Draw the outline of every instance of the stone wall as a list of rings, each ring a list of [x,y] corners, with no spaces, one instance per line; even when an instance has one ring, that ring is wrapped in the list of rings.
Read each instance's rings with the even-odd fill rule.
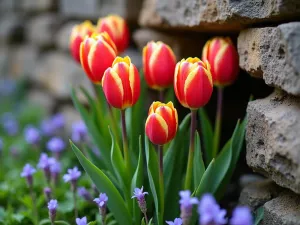
[[[261,206],[265,208],[265,216],[261,224],[281,225],[286,224],[300,224],[299,196],[300,192],[300,21],[300,0],[227,0],[223,1],[215,0],[145,0],[139,19],[140,24],[143,28],[134,34],[134,38],[140,47],[151,38],[161,39],[170,44],[175,50],[177,56],[182,57],[196,52],[195,45],[200,48],[210,35],[230,35],[237,38],[237,46],[239,55],[240,67],[253,77],[263,80],[265,84],[275,88],[274,93],[267,97],[250,102],[247,109],[248,119],[246,138],[247,151],[246,156],[248,166],[257,172],[269,178],[270,180],[248,186],[241,192],[240,203],[249,205],[253,210]],[[186,36],[173,38],[171,32],[194,32],[195,39]],[[198,49],[198,57],[201,50]]]

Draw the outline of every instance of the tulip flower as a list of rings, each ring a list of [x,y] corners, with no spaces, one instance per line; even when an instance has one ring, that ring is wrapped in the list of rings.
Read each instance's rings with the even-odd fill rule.
[[[236,80],[239,70],[239,59],[238,54],[230,38],[217,37],[207,41],[203,49],[202,56],[202,60],[206,60],[210,63],[211,67],[211,71],[214,85],[216,86],[218,91],[217,104],[217,108],[215,126],[213,147],[212,152],[212,157],[216,156],[219,149],[220,136],[221,132],[222,113],[223,91],[223,87],[232,83]]]
[[[174,138],[177,131],[178,123],[178,118],[177,111],[174,107],[172,102],[170,102],[166,104],[159,102],[153,102],[149,110],[148,117],[146,121],[146,128],[145,126],[146,134],[151,142],[157,145],[162,145],[167,143]]]
[[[213,89],[213,84],[210,70],[210,66],[208,62],[203,62],[197,58],[187,58],[189,59],[184,59],[177,63],[175,70],[174,87],[175,93],[180,103],[185,107],[192,109],[197,109],[204,106],[210,100]]]
[[[95,32],[95,28],[91,22],[90,21],[86,21],[73,27],[70,37],[70,50],[72,55],[76,62],[80,63],[80,45],[86,36],[90,36],[91,34]]]
[[[206,42],[202,52],[202,59],[203,61],[207,60],[210,63],[213,82],[216,86],[223,86],[228,85],[235,81],[237,77],[239,70],[239,59],[238,54],[230,38],[226,38],[216,37]]]
[[[131,62],[130,58],[128,56],[123,58],[119,57],[116,58],[113,63],[112,66],[105,71],[102,81],[103,90],[107,100],[110,105],[114,107],[122,110],[126,108],[134,105],[137,101],[139,97],[140,93],[140,79],[139,74],[137,69]]]
[[[117,51],[116,47],[114,43],[106,32],[98,34],[94,34],[90,37],[86,37],[80,46],[80,56],[81,64],[85,72],[91,81],[96,84],[101,84],[102,78],[104,73],[107,68],[111,66],[113,62],[117,55]]]
[[[173,84],[175,67],[176,65],[176,58],[171,48],[167,45],[162,42],[155,42],[151,41],[143,49],[143,63],[145,79],[147,83],[150,88],[160,90],[168,87]]]
[[[110,36],[114,42],[117,47],[119,53],[123,52],[128,46],[129,44],[129,29],[127,25],[125,20],[121,17],[117,15],[109,15],[109,16],[102,18],[99,19],[97,24],[97,28],[96,28],[98,32],[107,32]]]

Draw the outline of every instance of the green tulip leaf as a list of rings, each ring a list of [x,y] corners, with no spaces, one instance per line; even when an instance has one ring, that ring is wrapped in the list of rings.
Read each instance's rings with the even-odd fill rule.
[[[201,148],[201,144],[200,137],[198,132],[196,132],[195,144],[195,150],[193,166],[193,173],[194,179],[193,184],[194,182],[194,188],[196,189],[200,182],[203,175],[205,171],[205,167],[202,156]]]

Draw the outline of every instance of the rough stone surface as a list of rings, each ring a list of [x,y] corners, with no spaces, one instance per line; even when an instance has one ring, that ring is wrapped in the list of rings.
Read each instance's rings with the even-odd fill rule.
[[[60,49],[65,51],[69,51],[70,36],[71,34],[72,28],[76,25],[80,23],[79,21],[70,21],[62,26],[58,31],[55,36],[55,45]]]
[[[300,96],[300,63],[299,65],[300,57],[300,22],[293,22],[280,25],[277,27],[273,27],[249,29],[241,32],[238,39],[238,49],[240,57],[240,66],[254,76],[259,77],[263,77],[266,83],[269,85],[281,88],[287,92],[294,95]]]
[[[37,0],[39,1],[33,0],[21,0],[20,2],[20,6],[21,6],[23,10],[31,12],[37,12],[51,10],[54,6],[55,1],[53,0]]]
[[[0,3],[0,12],[3,12],[12,11],[16,9],[17,3],[16,5],[17,1],[15,0],[1,0]]]
[[[3,43],[18,41],[23,38],[23,32],[22,17],[17,14],[13,13],[10,13],[6,14],[1,14],[0,19],[0,42],[5,42]]]
[[[218,0],[176,0],[172,1],[166,0],[146,0],[144,4],[144,8],[140,18],[140,23],[143,25],[158,26],[165,25],[175,27],[187,26],[202,30],[239,30],[248,25],[265,22],[285,21],[290,18],[292,19],[300,17],[300,2],[296,0],[272,0],[268,1],[262,0],[243,1],[229,0],[222,1]]]
[[[285,192],[280,196],[268,202],[264,205],[264,218],[261,224],[264,225],[300,225],[300,197],[291,192]]]
[[[250,184],[256,182],[264,181],[265,179],[266,178],[258,174],[246,174],[242,175],[239,179],[239,184],[240,188],[244,188],[248,186]]]
[[[33,89],[28,93],[27,100],[29,102],[32,104],[39,106],[47,113],[53,112],[52,111],[55,105],[55,99],[48,93],[44,90]]]
[[[66,54],[58,52],[52,52],[44,54],[38,62],[36,68],[34,71],[32,78],[35,82],[37,82],[47,89],[54,97],[62,99],[66,99],[70,98],[70,90],[71,86],[77,87],[77,86],[81,85],[91,90],[90,84],[88,80],[81,67],[76,63]]]
[[[246,160],[247,158],[247,164],[254,169],[254,171],[261,173],[275,181],[279,185],[290,189],[299,194],[300,194],[300,109],[300,98],[290,96],[278,90],[267,98],[253,101],[249,103],[247,108],[248,120],[246,135],[247,149]]]
[[[38,50],[35,46],[29,45],[25,45],[21,46],[18,46],[11,48],[9,56],[9,68],[8,73],[15,78],[20,78],[24,76],[30,76],[30,75],[34,69],[38,58]]]
[[[38,16],[35,17],[28,22],[27,27],[27,37],[28,41],[35,45],[42,47],[46,47],[50,46],[54,44],[54,34],[58,27],[59,21],[58,15],[56,14],[49,13],[45,14],[42,14]]]
[[[101,1],[97,0],[84,0],[86,1],[78,0],[60,0],[59,5],[60,12],[63,16],[68,17],[84,19],[89,18],[96,18],[100,16],[101,16]]]
[[[202,34],[194,34],[193,37],[189,37],[182,35],[177,34],[175,35],[165,33],[146,28],[137,30],[133,34],[133,39],[141,51],[145,45],[150,41],[161,41],[167,44],[171,47],[175,54],[178,60],[179,59],[192,56],[201,56],[201,50],[205,43],[208,37]]]
[[[278,186],[271,180],[265,179],[264,181],[260,181],[252,183],[246,186],[242,191],[239,199],[239,203],[242,205],[246,205],[248,206],[254,211],[261,206],[267,202],[275,197],[277,197],[282,190],[282,188]]]

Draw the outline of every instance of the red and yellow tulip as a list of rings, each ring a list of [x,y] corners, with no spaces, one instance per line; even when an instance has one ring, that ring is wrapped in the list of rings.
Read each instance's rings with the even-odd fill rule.
[[[80,46],[80,58],[81,64],[85,72],[92,82],[97,84],[101,84],[102,78],[105,70],[111,66],[113,62],[117,55],[117,51],[116,47],[114,43],[106,32],[98,34],[94,34],[89,37],[86,37]]]
[[[80,45],[86,36],[90,36],[91,34],[95,32],[95,28],[91,22],[90,21],[86,21],[73,27],[70,37],[70,45],[69,45],[71,53],[74,59],[79,63],[80,63]]]
[[[143,63],[145,79],[149,87],[155,89],[160,90],[170,86],[173,84],[175,67],[176,65],[176,58],[171,48],[167,45],[162,42],[155,42],[151,41],[145,46],[143,50]]]
[[[203,49],[202,56],[203,61],[207,60],[211,66],[211,70],[213,81],[216,86],[223,86],[228,85],[234,82],[237,77],[239,70],[239,58],[236,49],[232,43],[231,39],[229,38],[216,37],[208,41],[205,45]]]
[[[146,134],[152,143],[159,145],[162,145],[167,143],[172,140],[175,136],[177,131],[178,125],[178,118],[177,111],[174,107],[172,102],[167,102],[169,103],[165,104],[158,101],[157,102],[153,102],[149,109],[148,118],[147,117],[145,128]]]
[[[99,19],[97,25],[97,31],[100,32],[107,32],[110,36],[114,42],[117,47],[119,53],[123,52],[128,46],[129,44],[129,37],[130,39],[129,29],[127,25],[125,20],[121,17],[117,15],[109,15],[109,16],[102,18]]]
[[[185,107],[192,109],[197,109],[204,106],[210,99],[212,94],[213,88],[213,83],[211,74],[210,70],[210,66],[208,62],[203,62],[198,58],[187,58],[189,59],[184,59],[177,63],[175,70],[174,87],[175,93],[180,103]]]
[[[127,56],[123,58],[117,57],[113,62],[112,66],[105,71],[102,81],[103,90],[107,100],[110,105],[116,108],[123,109],[130,107],[136,103],[139,97],[140,93],[140,80],[139,73],[137,69],[131,62],[130,58]]]

